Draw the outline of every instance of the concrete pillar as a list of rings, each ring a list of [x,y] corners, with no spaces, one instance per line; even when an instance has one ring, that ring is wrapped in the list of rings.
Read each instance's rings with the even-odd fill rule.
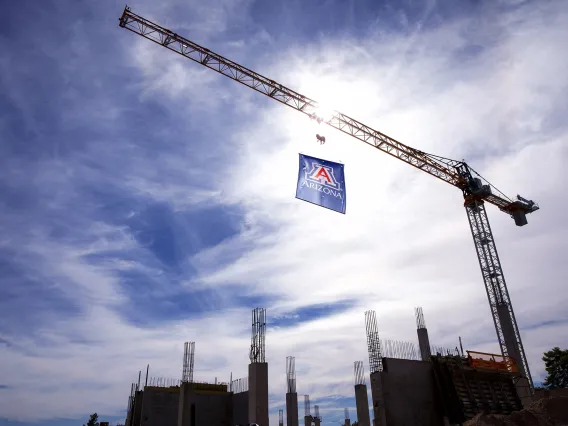
[[[426,327],[417,329],[419,347],[422,361],[426,361],[429,360],[430,354],[430,346],[428,334]]]
[[[178,426],[194,426],[195,420],[195,408],[192,409],[192,403],[194,399],[193,394],[194,396],[193,384],[188,382],[182,382],[180,388],[180,393],[178,409]]]
[[[370,421],[369,409],[367,387],[365,384],[355,385],[355,394],[357,414],[358,422],[359,426],[371,426]]]
[[[345,419],[344,426],[349,426],[351,425],[350,420],[351,419]]]
[[[268,363],[251,363],[249,366],[249,423],[256,423],[260,426],[269,426],[268,384]]]
[[[386,421],[386,417],[384,400],[382,380],[382,376],[383,372],[378,371],[371,374],[371,387],[373,408],[374,418],[374,426],[387,426]]]
[[[321,420],[318,418],[314,418],[314,425],[317,426],[321,426]]]
[[[526,406],[532,402],[532,397],[530,393],[529,383],[527,377],[527,373],[524,368],[521,358],[520,351],[515,334],[510,312],[506,304],[497,304],[497,311],[503,334],[508,354],[515,362],[519,369],[520,375],[523,377],[516,383],[517,392],[523,405]]]
[[[298,406],[297,393],[286,393],[286,422],[287,426],[298,426],[299,419],[298,412]]]
[[[132,426],[140,426],[141,420],[142,407],[143,395],[143,391],[136,391],[135,394],[135,398],[133,411],[132,418]]]
[[[312,419],[311,415],[309,416],[304,416],[304,426],[312,426]]]

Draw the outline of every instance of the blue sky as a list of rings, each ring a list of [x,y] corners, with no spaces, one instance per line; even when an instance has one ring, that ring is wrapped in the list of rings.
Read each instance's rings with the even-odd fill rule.
[[[0,263],[0,426],[81,424],[94,411],[115,422],[123,418],[130,384],[148,363],[156,376],[179,378],[184,341],[196,341],[196,377],[200,380],[246,376],[251,308],[267,307],[269,326],[267,340],[272,422],[284,404],[286,355],[296,356],[299,394],[309,393],[326,421],[339,420],[346,405],[355,413],[351,382],[353,361],[366,359],[363,311],[376,309],[382,338],[414,340],[413,306],[423,306],[433,344],[454,347],[460,334],[469,349],[499,350],[459,192],[333,130],[318,127],[297,113],[118,27],[124,4],[116,1],[22,1],[5,4],[0,21]],[[568,38],[568,11],[563,1],[395,1],[342,0],[312,1],[192,0],[130,1],[132,10],[421,150],[467,161],[505,193],[535,199],[542,207],[522,229],[495,208],[488,209],[533,376],[538,381],[544,377],[541,352],[568,340],[567,294],[564,290],[568,229],[563,218],[567,203],[562,196],[566,174],[568,59],[562,42]],[[344,163],[349,195],[348,215],[338,215],[294,199],[298,151]],[[329,141],[322,147],[314,141],[317,131]]]

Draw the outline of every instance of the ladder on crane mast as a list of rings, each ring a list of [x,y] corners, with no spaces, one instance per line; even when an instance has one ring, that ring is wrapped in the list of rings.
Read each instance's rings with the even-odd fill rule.
[[[324,123],[445,182],[461,190],[470,227],[502,355],[512,357],[520,368],[521,377],[527,381],[529,395],[534,395],[534,387],[516,319],[514,313],[501,264],[485,208],[486,203],[492,204],[511,216],[517,226],[527,225],[526,215],[540,209],[535,202],[519,196],[514,200],[504,195],[465,162],[429,154],[406,145],[338,111],[332,111],[324,117],[318,102],[256,72],[205,48],[133,12],[127,5],[119,21],[120,26],[271,98],[300,112],[319,122]]]

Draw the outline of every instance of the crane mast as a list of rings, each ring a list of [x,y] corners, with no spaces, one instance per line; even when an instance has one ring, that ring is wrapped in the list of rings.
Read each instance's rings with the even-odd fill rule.
[[[514,201],[499,191],[472,169],[467,163],[426,153],[406,145],[338,111],[330,111],[328,115],[323,114],[322,107],[318,102],[256,72],[230,60],[134,13],[127,6],[120,19],[120,26],[267,96],[308,116],[372,146],[404,162],[460,189],[464,197],[466,210],[502,354],[513,358],[518,366],[521,374],[527,381],[530,395],[534,392],[532,379],[497,251],[485,208],[485,202],[491,203],[513,218],[518,227],[527,224],[526,215],[540,209],[536,203],[518,196]]]

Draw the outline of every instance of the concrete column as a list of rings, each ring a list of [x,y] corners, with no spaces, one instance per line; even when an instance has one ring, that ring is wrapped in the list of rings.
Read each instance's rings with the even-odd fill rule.
[[[430,345],[429,340],[428,333],[426,328],[419,328],[417,330],[419,346],[421,357],[422,360],[425,361],[429,360],[430,354]]]
[[[299,419],[298,412],[298,406],[297,393],[286,393],[286,422],[287,426],[298,426]]]
[[[368,399],[367,386],[364,384],[355,385],[355,394],[357,414],[358,422],[359,426],[371,426],[370,420]]]
[[[351,419],[345,419],[344,426],[349,426],[351,425],[350,420]]]
[[[515,362],[519,369],[520,375],[523,377],[516,383],[517,392],[523,405],[526,406],[532,402],[532,397],[530,393],[529,383],[527,377],[527,373],[524,368],[521,358],[520,351],[515,334],[513,325],[508,307],[506,304],[499,304],[497,307],[497,311],[503,334],[508,354]]]
[[[268,384],[268,363],[251,363],[249,366],[249,423],[256,423],[260,426],[269,426]]]
[[[178,426],[194,426],[195,418],[195,413],[192,409],[192,404],[194,401],[194,395],[193,384],[188,382],[182,382],[180,388],[180,392],[178,410]]]
[[[374,419],[374,426],[387,426],[384,400],[382,380],[382,375],[387,373],[378,371],[371,374],[371,387],[373,407]]]
[[[317,426],[321,426],[321,420],[318,418],[314,418],[314,425]]]
[[[143,397],[143,391],[136,391],[135,393],[135,397],[132,421],[132,426],[139,426],[141,422],[142,405]]]
[[[311,415],[309,416],[304,416],[304,426],[312,426],[312,419]]]

